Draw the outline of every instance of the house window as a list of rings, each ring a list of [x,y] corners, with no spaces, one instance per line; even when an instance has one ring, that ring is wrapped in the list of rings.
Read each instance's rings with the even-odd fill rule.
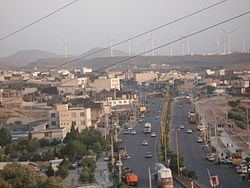
[[[72,112],[71,115],[74,119],[76,117],[76,113],[74,112]]]
[[[52,132],[45,132],[44,135],[46,137],[50,137],[51,139],[52,135]]]
[[[76,121],[72,121],[72,125],[75,126],[76,126]]]
[[[56,113],[51,113],[51,118],[55,118],[56,117]]]
[[[119,101],[120,105],[122,102],[123,101]]]
[[[80,117],[84,117],[84,112],[80,112]]]
[[[81,125],[85,125],[85,121],[81,121]]]
[[[51,124],[52,126],[56,126],[56,121],[52,121]]]

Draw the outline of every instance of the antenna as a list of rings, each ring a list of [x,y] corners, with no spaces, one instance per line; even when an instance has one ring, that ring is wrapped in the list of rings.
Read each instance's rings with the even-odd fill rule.
[[[173,55],[172,42],[170,45],[170,56],[174,56]],[[173,39],[176,37],[171,38],[167,37],[164,37],[169,41],[175,40]]]
[[[113,51],[113,41],[114,43],[115,39],[110,39],[109,35],[107,35],[107,36],[109,43],[110,53],[110,57],[113,57],[114,56]]]
[[[142,43],[143,47],[144,45],[145,51],[145,56],[148,56],[148,54],[147,50],[148,52],[147,43]]]
[[[128,55],[130,58],[131,54],[131,41],[129,36],[128,43]]]

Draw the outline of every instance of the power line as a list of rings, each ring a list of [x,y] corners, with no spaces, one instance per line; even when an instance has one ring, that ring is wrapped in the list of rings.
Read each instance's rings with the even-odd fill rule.
[[[122,41],[115,43],[114,44],[101,49],[87,54],[85,55],[74,58],[59,65],[54,66],[48,69],[48,71],[52,69],[59,68],[57,67],[63,66],[72,62],[83,59],[84,58],[88,57],[109,49],[110,48],[111,48],[135,39],[150,33],[157,30],[161,29],[165,27],[173,24],[177,22],[185,19],[202,12],[209,9],[217,6],[228,1],[229,0],[223,0],[221,1],[203,8],[199,10],[193,12],[185,16],[179,18],[175,20],[169,22],[163,25],[156,27],[152,29],[139,34]]]
[[[40,22],[45,19],[62,10],[75,3],[80,0],[75,0],[71,2],[56,10],[42,17],[27,25],[26,25],[19,29],[13,32],[8,34],[1,38],[0,37],[0,41],[2,41],[16,34],[17,33],[22,31],[30,27],[35,24]]]

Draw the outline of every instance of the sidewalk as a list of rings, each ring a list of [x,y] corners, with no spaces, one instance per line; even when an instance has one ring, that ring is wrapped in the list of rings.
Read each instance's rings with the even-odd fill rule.
[[[97,183],[100,187],[101,188],[106,188],[113,185],[113,183],[111,179],[110,174],[108,170],[108,162],[104,161],[104,159],[105,153],[102,153],[100,157],[97,161],[96,164],[97,164],[97,168],[95,170],[95,174],[94,172],[95,179]]]

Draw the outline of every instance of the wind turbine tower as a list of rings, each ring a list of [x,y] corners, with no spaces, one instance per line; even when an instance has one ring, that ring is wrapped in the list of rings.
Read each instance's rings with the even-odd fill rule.
[[[155,55],[154,44],[154,42],[158,42],[154,39],[153,34],[153,32],[151,32],[151,36],[149,40],[148,38],[148,41],[151,41],[151,45],[152,55],[153,57]]]
[[[223,33],[224,31],[225,37],[226,38],[224,42],[225,42],[225,46],[227,46],[227,49],[225,50],[227,54],[230,54],[231,52],[231,46],[230,41],[231,43],[230,38],[230,34],[234,32],[235,31],[226,32],[226,31],[222,29]]]
[[[68,51],[69,43],[64,41],[64,40],[65,39],[61,38],[63,45],[64,54],[64,58],[68,58]]]

